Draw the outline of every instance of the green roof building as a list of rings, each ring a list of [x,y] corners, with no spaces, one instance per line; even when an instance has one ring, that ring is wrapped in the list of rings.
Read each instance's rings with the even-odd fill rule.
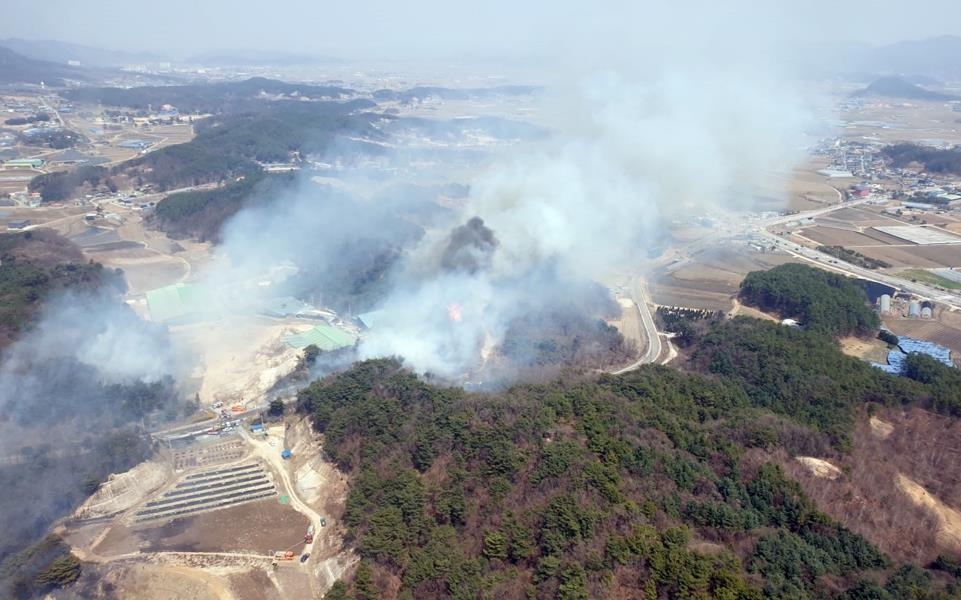
[[[45,163],[44,159],[13,159],[5,162],[2,166],[6,169],[39,169],[43,167]]]
[[[215,316],[222,313],[222,308],[217,300],[204,285],[179,283],[146,292],[146,298],[151,318],[154,322],[188,321],[207,316]]]
[[[356,341],[356,337],[344,331],[327,324],[320,324],[307,331],[301,333],[285,336],[284,340],[289,346],[299,349],[303,348],[312,344],[324,351],[329,351],[353,345]]]

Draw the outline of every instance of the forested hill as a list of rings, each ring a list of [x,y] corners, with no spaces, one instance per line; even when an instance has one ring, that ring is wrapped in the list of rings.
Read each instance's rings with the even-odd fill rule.
[[[0,349],[9,344],[18,334],[30,325],[45,300],[55,293],[67,289],[91,291],[105,285],[123,286],[123,278],[111,271],[105,271],[99,263],[87,263],[76,245],[51,230],[41,229],[36,231],[0,234]]]
[[[891,162],[894,167],[902,168],[915,163],[920,164],[925,171],[938,173],[961,174],[961,149],[957,148],[944,149],[936,148],[909,143],[901,143],[884,147],[882,152]]]
[[[740,296],[745,303],[756,306],[763,310],[776,312],[783,318],[793,318],[799,320],[806,329],[830,335],[876,335],[880,322],[878,316],[867,304],[867,296],[856,280],[801,264],[789,263],[764,271],[750,272],[741,283]]]
[[[472,394],[423,382],[393,360],[368,361],[310,386],[300,394],[300,404],[324,435],[324,449],[352,480],[344,519],[349,528],[348,543],[357,547],[363,559],[350,581],[338,583],[326,598],[844,598],[936,598],[961,593],[955,577],[914,565],[897,565],[865,537],[842,527],[819,510],[782,468],[786,457],[799,454],[822,456],[846,452],[855,419],[868,406],[920,405],[951,414],[937,399],[953,393],[961,399],[961,383],[933,372],[917,378],[890,376],[840,352],[829,336],[746,318],[715,322],[693,340],[694,354],[681,370],[649,365],[622,376],[573,376],[545,385],[519,385],[497,394]],[[939,389],[924,378],[937,380],[952,389]]]
[[[65,79],[83,80],[88,79],[81,70],[62,64],[28,58],[5,47],[0,47],[0,83],[4,84],[17,83],[25,83],[38,85],[42,82],[48,85],[55,86],[63,85]]]
[[[88,87],[65,90],[62,94],[71,101],[145,110],[159,110],[163,104],[173,105],[182,113],[232,113],[252,110],[264,106],[266,100],[282,97],[312,99],[341,99],[356,95],[353,91],[342,87],[295,84],[259,77],[239,81],[163,86],[143,86],[130,88]]]
[[[69,583],[78,577],[81,564],[56,537],[42,538],[54,522],[73,511],[112,473],[123,472],[149,457],[156,448],[143,428],[176,417],[185,407],[171,379],[149,383],[134,379],[119,381],[80,359],[79,342],[113,336],[108,325],[124,331],[143,323],[119,298],[124,284],[120,274],[86,260],[76,245],[47,228],[0,235],[0,437],[3,459],[0,463],[0,523],[4,523],[0,546],[0,598],[30,598],[43,596],[53,587]],[[69,326],[36,326],[52,312],[42,310],[55,305],[61,311],[58,318]],[[98,313],[112,308],[118,313],[110,323]]]

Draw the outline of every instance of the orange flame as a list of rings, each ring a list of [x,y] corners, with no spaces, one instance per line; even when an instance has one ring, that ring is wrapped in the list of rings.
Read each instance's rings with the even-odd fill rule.
[[[450,321],[455,322],[460,322],[462,318],[462,309],[460,305],[456,303],[452,302],[447,306],[447,310],[448,316]]]

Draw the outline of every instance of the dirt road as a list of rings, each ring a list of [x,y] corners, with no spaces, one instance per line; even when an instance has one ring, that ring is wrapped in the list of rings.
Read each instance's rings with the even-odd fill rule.
[[[300,498],[287,470],[287,464],[281,456],[281,447],[271,446],[267,440],[253,438],[244,428],[240,428],[242,436],[250,443],[254,454],[263,458],[271,466],[273,471],[279,475],[283,484],[284,492],[289,498],[290,506],[308,518],[316,533],[315,542],[319,537],[321,530],[321,516],[309,506]],[[317,590],[314,577],[308,576],[309,583],[311,588],[312,596],[317,597],[327,590]],[[309,554],[312,550],[313,543],[305,545],[304,552]],[[309,560],[302,565],[310,572]]]

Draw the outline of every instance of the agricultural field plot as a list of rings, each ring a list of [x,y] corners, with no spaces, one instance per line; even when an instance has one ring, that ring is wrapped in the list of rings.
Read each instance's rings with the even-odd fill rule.
[[[843,246],[847,248],[859,248],[865,246],[877,246],[883,244],[865,234],[850,230],[827,226],[814,226],[795,233],[796,236],[806,238],[821,245],[836,246]]]
[[[26,190],[31,179],[41,173],[39,171],[25,170],[0,170],[0,193],[14,193]]]
[[[914,267],[923,268],[956,267],[961,266],[961,247],[950,245],[948,246],[888,246],[856,247],[857,251],[869,257],[884,261],[890,264],[895,268]]]
[[[899,274],[905,278],[931,284],[942,288],[956,290],[961,289],[961,272],[948,269],[935,269],[931,270],[915,269],[906,269]]]
[[[950,313],[942,312],[940,316],[930,319],[884,318],[884,325],[895,334],[901,336],[907,336],[919,339],[931,341],[942,345],[952,350],[951,357],[955,364],[961,363],[961,322],[954,322],[959,319],[958,313]]]
[[[898,246],[913,246],[916,245],[903,239],[884,233],[873,227],[869,227],[862,230],[863,234],[872,239],[883,244]]]
[[[868,361],[880,363],[886,363],[888,354],[890,350],[889,345],[878,339],[865,339],[854,337],[840,338],[839,343],[842,351],[846,354]]]
[[[87,229],[77,234],[70,236],[71,241],[77,244],[84,252],[100,252],[125,249],[142,248],[143,244],[135,241],[125,240],[120,237],[115,229],[111,228],[88,226]]]
[[[797,261],[793,257],[781,254],[755,252],[743,246],[721,248],[703,253],[684,265],[669,271],[663,271],[654,277],[650,284],[651,297],[656,304],[729,311],[732,307],[732,297],[737,294],[741,280],[750,271],[767,269],[777,265]]]
[[[847,122],[844,128],[845,137],[871,136],[886,144],[902,142],[922,142],[936,140],[951,144],[961,143],[961,131],[957,126],[958,114],[943,102],[925,102],[921,101],[903,109],[892,110],[891,104],[885,102],[871,103],[845,113],[842,118]]]
[[[823,224],[828,226],[867,227],[877,226],[896,225],[902,224],[902,222],[896,219],[884,215],[859,208],[845,208],[833,212],[815,219],[816,223]]]
[[[58,204],[45,205],[36,208],[16,207],[0,207],[0,230],[6,230],[9,222],[13,220],[28,219],[35,226],[48,226],[62,233],[62,229],[69,224],[82,220],[81,215],[85,214],[90,209],[72,205]]]
[[[922,245],[957,244],[961,244],[961,238],[950,233],[933,227],[908,225],[900,225],[898,226],[878,226],[875,229],[885,234],[892,235],[907,242]]]
[[[825,205],[837,203],[842,197],[826,178],[815,172],[827,166],[826,160],[813,158],[803,167],[789,174],[781,173],[769,173],[762,178],[755,195],[754,208],[758,210],[781,210],[786,209],[802,211],[825,207]]]

